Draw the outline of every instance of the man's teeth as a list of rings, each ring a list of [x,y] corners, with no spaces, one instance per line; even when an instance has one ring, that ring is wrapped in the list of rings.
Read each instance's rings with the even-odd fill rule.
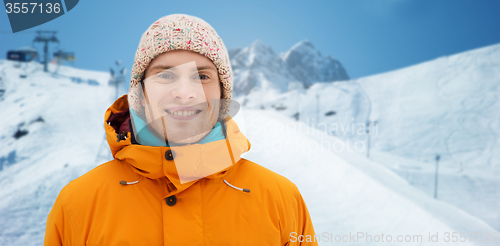
[[[182,111],[178,110],[180,111],[166,111],[170,114],[180,116],[189,116],[197,113],[197,111],[189,110],[191,111]]]

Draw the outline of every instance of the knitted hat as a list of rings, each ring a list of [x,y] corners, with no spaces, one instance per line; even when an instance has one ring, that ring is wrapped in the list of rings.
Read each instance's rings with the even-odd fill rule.
[[[139,101],[140,90],[140,86],[137,86],[141,81],[149,64],[154,58],[163,53],[173,50],[189,50],[203,55],[211,60],[217,69],[222,87],[222,99],[228,100],[222,100],[219,118],[221,120],[227,116],[229,109],[229,103],[232,96],[233,73],[231,67],[227,50],[222,40],[211,26],[206,22],[198,17],[182,14],[172,14],[161,18],[155,22],[146,30],[142,36],[136,53],[134,63],[131,72],[131,76],[130,89],[128,95],[129,106],[139,115],[143,115],[144,110]]]

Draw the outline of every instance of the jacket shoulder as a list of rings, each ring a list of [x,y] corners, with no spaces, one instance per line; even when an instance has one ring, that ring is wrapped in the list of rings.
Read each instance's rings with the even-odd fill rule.
[[[240,161],[237,169],[236,180],[243,185],[250,184],[260,190],[264,189],[274,193],[279,193],[282,195],[296,195],[300,194],[299,190],[295,184],[287,178],[261,165],[246,159],[242,158]]]
[[[137,179],[137,175],[128,167],[115,159],[102,164],[96,167],[79,177],[71,181],[64,187],[59,195],[60,199],[83,202],[96,195],[97,191],[102,191],[107,190],[111,187],[119,187],[122,185],[119,185],[120,180],[127,180]]]
[[[85,220],[80,217],[87,216],[89,212],[95,205],[96,194],[110,189],[102,188],[108,186],[112,182],[120,175],[126,176],[126,171],[121,163],[113,160],[98,166],[81,176],[68,183],[60,192],[48,216],[46,226],[44,245],[67,245],[80,244],[81,240],[80,236]]]
[[[82,185],[88,185],[89,183],[93,183],[101,185],[105,183],[112,182],[118,182],[121,180],[137,179],[138,175],[132,171],[131,166],[125,162],[115,159],[113,159],[94,168],[78,178],[72,181],[75,186]]]

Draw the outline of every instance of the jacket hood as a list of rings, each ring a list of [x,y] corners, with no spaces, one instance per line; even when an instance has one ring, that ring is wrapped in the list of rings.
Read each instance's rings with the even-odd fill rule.
[[[184,190],[202,178],[215,179],[220,179],[233,167],[238,164],[242,154],[246,152],[250,149],[250,143],[246,137],[241,133],[236,123],[229,116],[222,125],[227,137],[224,139],[202,144],[198,143],[172,147],[154,146],[148,146],[137,144],[132,142],[132,134],[127,126],[129,117],[129,107],[126,94],[113,103],[107,110],[105,114],[105,129],[108,143],[115,159],[131,166],[132,170],[143,177],[151,179],[167,178],[168,195],[174,195]],[[126,129],[124,133],[122,129]]]

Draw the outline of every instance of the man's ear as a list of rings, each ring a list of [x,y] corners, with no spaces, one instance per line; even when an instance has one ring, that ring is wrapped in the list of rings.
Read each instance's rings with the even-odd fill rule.
[[[223,97],[223,86],[222,82],[219,83],[220,87],[220,99],[224,98]]]
[[[141,83],[142,92],[143,96],[141,97],[140,98],[140,104],[145,108],[147,103],[145,99],[147,96],[144,83],[144,80],[141,79],[140,83]]]

